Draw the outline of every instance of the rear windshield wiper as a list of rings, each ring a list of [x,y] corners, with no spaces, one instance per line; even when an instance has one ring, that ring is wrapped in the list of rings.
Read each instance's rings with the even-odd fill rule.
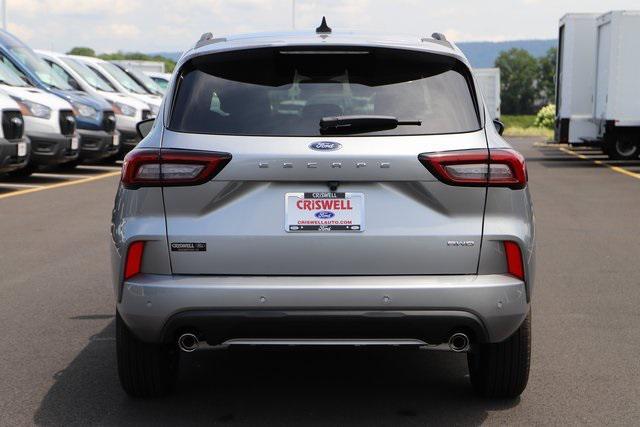
[[[418,120],[400,120],[393,116],[371,115],[344,115],[346,116],[323,117],[320,121],[320,131],[322,134],[331,133],[354,133],[375,131],[388,130],[393,129],[399,126],[406,125],[420,126],[422,122]]]

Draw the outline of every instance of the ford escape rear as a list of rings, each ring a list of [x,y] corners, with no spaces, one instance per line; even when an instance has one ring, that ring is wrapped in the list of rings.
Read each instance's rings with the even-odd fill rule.
[[[179,352],[220,345],[339,344],[402,345],[467,352],[472,385],[485,396],[516,396],[522,392],[528,379],[530,340],[529,312],[533,277],[533,220],[523,158],[499,136],[472,78],[468,63],[460,51],[440,35],[418,40],[331,33],[321,28],[319,32],[215,39],[206,34],[179,62],[164,102],[149,134],[126,158],[113,214],[113,269],[117,308],[117,338],[119,373],[123,388],[133,396],[165,394],[174,385]]]

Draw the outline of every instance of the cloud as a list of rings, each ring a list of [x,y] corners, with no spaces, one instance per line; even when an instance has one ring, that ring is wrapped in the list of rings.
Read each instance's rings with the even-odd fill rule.
[[[128,39],[137,37],[141,36],[141,29],[135,25],[127,24],[123,24],[113,23],[111,24],[98,26],[95,30],[96,34],[101,36],[110,37],[118,39]]]
[[[89,46],[100,52],[117,50],[153,52],[183,50],[192,45],[202,33],[208,31],[221,36],[234,33],[291,30],[291,0],[13,0],[7,0],[9,29],[35,47],[63,50],[79,45]],[[556,38],[558,19],[567,12],[605,11],[609,9],[636,9],[638,0],[515,0],[492,0],[484,2],[473,0],[440,1],[408,0],[296,0],[296,25],[298,29],[315,29],[324,14],[333,30],[352,30],[366,32],[386,32],[428,36],[435,31],[444,32],[451,39],[461,41],[491,41],[530,38]]]
[[[26,26],[17,23],[9,22],[8,27],[9,32],[13,33],[23,41],[28,42],[33,39],[34,35],[34,31],[30,28]]]
[[[20,0],[15,6],[12,1],[8,3],[11,12],[24,15],[30,15],[36,13],[51,15],[82,16],[115,15],[123,15],[138,11],[142,5],[144,0],[59,0]]]

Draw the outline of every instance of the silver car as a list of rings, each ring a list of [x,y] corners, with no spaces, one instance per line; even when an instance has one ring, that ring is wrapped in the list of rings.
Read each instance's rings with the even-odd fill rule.
[[[135,397],[167,394],[175,383],[180,354],[214,346],[267,345],[389,345],[467,353],[471,384],[483,396],[515,397],[523,391],[528,379],[530,355],[530,308],[534,279],[534,226],[524,158],[500,137],[502,124],[492,121],[462,51],[440,34],[417,39],[333,32],[325,24],[312,32],[214,38],[207,33],[180,59],[156,121],[139,124],[145,139],[126,157],[113,212],[112,235],[113,280],[117,306],[117,349],[119,376],[124,390]]]

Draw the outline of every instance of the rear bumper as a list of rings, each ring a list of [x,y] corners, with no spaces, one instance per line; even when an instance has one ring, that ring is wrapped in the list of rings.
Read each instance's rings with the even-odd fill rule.
[[[77,134],[72,136],[66,136],[59,134],[33,132],[29,132],[28,136],[31,141],[31,161],[37,165],[52,165],[64,163],[76,160],[79,156],[79,149],[73,150],[71,147],[72,138],[78,136]]]
[[[125,322],[140,339],[150,342],[171,341],[178,332],[186,329],[197,330],[210,344],[218,344],[228,339],[245,338],[416,338],[432,344],[444,342],[452,332],[462,329],[469,331],[477,342],[499,342],[509,337],[521,324],[529,310],[524,283],[510,275],[411,276],[180,276],[141,274],[125,282],[118,310]]]
[[[0,138],[0,173],[5,173],[25,167],[29,161],[31,149],[29,139],[25,137],[19,140],[7,140],[3,138]],[[26,144],[26,155],[18,157],[18,146],[21,142]]]
[[[82,129],[78,131],[81,137],[80,144],[80,160],[98,160],[110,157],[118,153],[120,148],[119,145],[113,145],[114,139],[114,135],[120,135],[117,131],[112,132],[88,130]]]

